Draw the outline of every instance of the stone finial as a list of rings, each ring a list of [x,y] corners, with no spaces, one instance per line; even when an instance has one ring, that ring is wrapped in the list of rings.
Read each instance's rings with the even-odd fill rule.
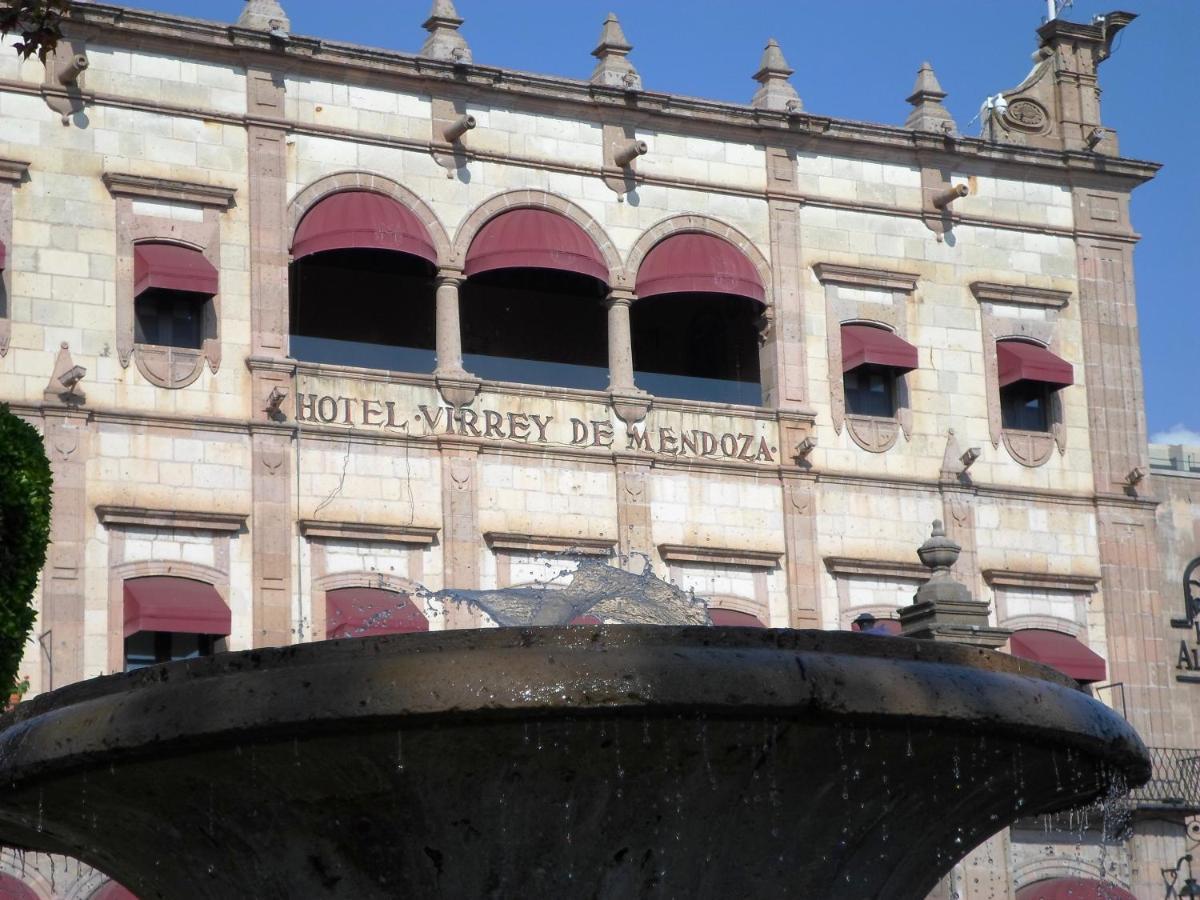
[[[989,625],[989,604],[974,599],[966,586],[954,579],[950,571],[959,558],[962,546],[947,536],[941,520],[934,520],[930,538],[921,545],[917,552],[922,564],[931,570],[931,577],[917,591],[912,604],[899,610],[903,636],[997,648],[1005,642],[1011,632]]]
[[[759,68],[752,77],[760,84],[751,101],[752,107],[780,111],[801,111],[803,108],[801,99],[789,80],[794,71],[788,64],[776,40],[772,38],[768,41],[761,58]]]
[[[919,68],[912,94],[906,99],[914,108],[905,122],[905,128],[913,130],[926,131],[952,135],[958,135],[957,127],[952,117],[941,101],[948,95],[941,87],[930,63],[926,61]]]
[[[599,60],[590,77],[592,83],[629,90],[642,90],[641,77],[627,57],[633,47],[628,41],[615,14],[610,12],[604,22],[598,44],[591,54]]]
[[[434,0],[430,15],[422,26],[430,33],[419,52],[422,57],[454,63],[470,63],[472,59],[471,51],[465,39],[458,31],[465,20],[457,13],[453,0]]]
[[[237,24],[241,27],[265,31],[280,30],[284,32],[290,31],[290,21],[278,0],[246,0],[246,4],[239,17]]]

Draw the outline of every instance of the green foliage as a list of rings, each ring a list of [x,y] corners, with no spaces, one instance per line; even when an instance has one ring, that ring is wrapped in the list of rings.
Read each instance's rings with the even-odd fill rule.
[[[0,0],[0,34],[16,33],[22,38],[14,47],[24,59],[36,54],[44,62],[47,55],[53,51],[61,35],[61,22],[71,6],[71,0]]]
[[[7,404],[0,404],[0,687],[0,693],[6,696],[17,689],[16,675],[35,616],[32,601],[39,573],[44,565],[50,530],[52,475],[41,437],[33,427],[9,411]]]

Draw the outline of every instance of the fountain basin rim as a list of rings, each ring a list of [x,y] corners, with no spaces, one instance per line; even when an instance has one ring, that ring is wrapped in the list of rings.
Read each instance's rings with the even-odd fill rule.
[[[229,653],[81,682],[33,699],[0,718],[0,778],[14,782],[109,759],[188,751],[201,746],[274,739],[340,730],[409,727],[439,719],[515,717],[675,715],[737,717],[766,714],[810,720],[837,718],[854,725],[956,728],[974,734],[1047,739],[1106,760],[1135,785],[1149,778],[1149,757],[1139,737],[1122,717],[1075,688],[1072,681],[1051,669],[982,648],[836,632],[661,626],[589,626],[581,627],[469,630],[351,639]]]

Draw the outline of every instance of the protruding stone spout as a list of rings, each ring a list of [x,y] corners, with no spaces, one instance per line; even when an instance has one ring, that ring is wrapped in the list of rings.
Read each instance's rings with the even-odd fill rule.
[[[954,201],[968,195],[970,189],[965,185],[956,185],[950,187],[933,198],[932,202],[935,207],[939,209],[944,209]]]

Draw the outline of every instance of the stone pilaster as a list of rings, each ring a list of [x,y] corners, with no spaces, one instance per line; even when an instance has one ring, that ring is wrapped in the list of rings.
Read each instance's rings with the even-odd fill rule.
[[[626,457],[617,453],[616,465],[617,474],[618,551],[623,564],[631,571],[641,571],[647,559],[652,564],[658,560],[653,537],[649,483],[650,462],[632,456]]]
[[[814,476],[789,473],[782,476],[783,507],[789,616],[788,627],[820,629],[822,625],[820,598],[819,556],[816,533],[816,485]]]
[[[609,390],[615,392],[626,392],[634,390],[634,370],[632,354],[630,316],[630,307],[635,297],[630,291],[615,289],[609,293],[607,304]]]
[[[945,526],[947,537],[959,544],[961,548],[956,567],[959,580],[966,584],[973,595],[981,597],[984,585],[978,559],[975,518],[975,496],[972,490],[963,486],[942,484],[940,488]]]
[[[442,468],[443,516],[442,530],[444,587],[448,589],[474,590],[480,587],[480,554],[484,546],[479,523],[478,496],[478,448],[470,444],[446,441],[440,443]],[[445,611],[447,628],[477,628],[481,622],[480,614],[470,609],[449,604]]]
[[[287,170],[285,130],[273,126],[253,124],[248,127],[248,175],[249,187],[252,354],[264,356],[287,357],[288,340],[288,269],[291,234],[288,222],[286,184]],[[252,68],[247,71],[247,103],[249,116],[282,118],[284,110],[284,94],[282,78],[273,72]]]
[[[90,431],[87,413],[71,408],[46,408],[44,415],[44,440],[53,476],[53,499],[50,540],[42,581],[42,610],[32,632],[42,645],[42,690],[50,690],[81,680],[84,674],[84,557],[88,526],[86,471],[90,445]]]
[[[285,427],[253,426],[251,433],[252,457],[252,521],[250,527],[252,546],[253,597],[251,638],[253,646],[282,646],[293,642],[292,548],[294,543],[295,515],[292,499],[292,488],[294,483],[292,437],[291,430]]]

